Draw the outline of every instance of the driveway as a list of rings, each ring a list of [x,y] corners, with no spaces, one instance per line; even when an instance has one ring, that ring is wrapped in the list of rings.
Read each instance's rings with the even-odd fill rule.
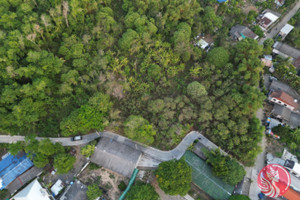
[[[263,44],[263,43],[266,39],[273,38],[278,34],[278,33],[288,22],[296,13],[300,7],[300,1],[298,1],[295,5],[281,20],[277,25],[273,27],[270,33],[267,33],[267,35],[259,41],[259,44]]]

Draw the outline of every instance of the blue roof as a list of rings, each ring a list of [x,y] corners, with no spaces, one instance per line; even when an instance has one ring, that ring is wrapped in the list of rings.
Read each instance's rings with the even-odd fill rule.
[[[222,3],[228,1],[226,0],[218,0],[219,3]]]
[[[33,166],[33,164],[31,160],[27,158],[25,153],[19,153],[18,155],[14,156],[10,154],[2,160],[0,162],[0,190],[4,189],[7,185],[8,185],[19,176]],[[1,182],[2,180],[2,184]]]

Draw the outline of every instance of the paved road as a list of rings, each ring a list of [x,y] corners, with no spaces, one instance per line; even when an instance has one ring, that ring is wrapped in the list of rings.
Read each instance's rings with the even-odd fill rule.
[[[194,141],[195,140],[200,137],[205,137],[197,131],[193,131],[187,134],[179,144],[173,149],[168,151],[164,151],[151,147],[138,143],[120,135],[111,132],[105,131],[103,132],[99,132],[100,136],[110,138],[124,144],[144,153],[153,158],[160,161],[165,161],[173,159],[180,159],[186,150]]]
[[[84,135],[82,140],[78,141],[71,141],[71,137],[52,138],[48,138],[53,142],[59,142],[64,146],[74,146],[86,144],[100,137],[100,133],[91,133],[93,134]],[[14,136],[4,135],[0,135],[0,143],[13,143],[19,141],[24,141],[25,137],[23,136]],[[39,140],[46,139],[43,137],[38,137],[35,139]]]
[[[267,35],[259,41],[259,44],[263,44],[263,42],[267,39],[275,37],[278,33],[288,22],[296,13],[300,7],[300,1],[298,1],[295,5],[281,20],[277,25],[273,27],[270,33],[267,33]]]
[[[117,134],[107,131],[102,132],[98,132],[86,135],[83,136],[83,140],[73,142],[70,137],[62,138],[48,138],[53,142],[60,142],[64,146],[73,146],[86,144],[100,137],[105,137],[113,139],[119,142],[123,143],[148,155],[158,160],[163,161],[174,159],[178,159],[182,157],[182,156],[186,150],[196,139],[200,137],[205,137],[198,132],[194,131],[187,134],[183,139],[178,146],[173,149],[169,151],[164,151],[151,147],[144,145]],[[23,136],[16,136],[0,135],[0,143],[11,143],[19,141],[24,141],[25,137]],[[45,139],[42,137],[37,137],[37,140]]]

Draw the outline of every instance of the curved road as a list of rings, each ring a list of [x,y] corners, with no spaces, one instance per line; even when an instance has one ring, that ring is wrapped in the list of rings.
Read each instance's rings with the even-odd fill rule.
[[[183,139],[178,146],[173,149],[168,151],[164,151],[151,147],[144,145],[117,134],[107,131],[102,132],[98,132],[86,135],[84,135],[82,140],[78,141],[71,141],[71,137],[53,138],[48,138],[53,142],[58,142],[65,146],[74,146],[86,144],[100,137],[104,137],[112,139],[131,147],[144,153],[156,159],[161,161],[165,161],[173,159],[179,159],[184,153],[189,146],[198,138],[207,139],[203,135],[198,132],[194,131],[187,134]],[[19,141],[24,141],[26,137],[22,136],[16,136],[0,135],[0,143],[11,143]],[[40,137],[35,138],[39,141],[46,138]]]

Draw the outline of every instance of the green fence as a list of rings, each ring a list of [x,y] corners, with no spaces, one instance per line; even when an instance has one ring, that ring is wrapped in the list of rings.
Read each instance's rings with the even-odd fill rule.
[[[187,151],[184,155],[186,161],[192,168],[192,180],[194,184],[195,184],[213,198],[217,200],[226,200],[230,197],[232,192],[233,192],[234,188],[233,186],[227,184],[220,179],[216,177],[212,174],[211,168],[206,162],[201,159],[191,151]]]
[[[133,172],[130,180],[128,184],[128,185],[125,190],[120,197],[119,200],[123,200],[125,197],[127,193],[130,189],[132,185],[134,182],[139,170],[136,168],[135,168]]]

